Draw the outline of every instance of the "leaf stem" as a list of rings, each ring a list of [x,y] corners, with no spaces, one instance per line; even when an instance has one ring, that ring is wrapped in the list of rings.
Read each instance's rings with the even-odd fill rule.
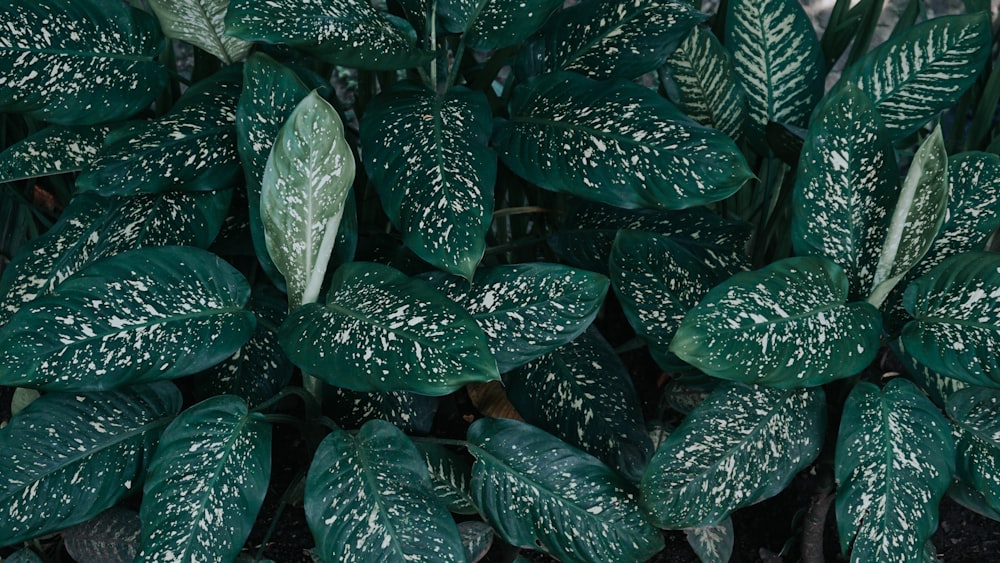
[[[452,446],[462,448],[468,448],[472,445],[464,440],[442,438],[430,437],[410,436],[410,439],[414,442],[428,443],[441,445],[444,446]]]
[[[462,57],[464,56],[465,46],[465,36],[463,33],[454,53],[454,57],[445,86],[444,92],[446,92],[452,88],[455,84],[458,76],[458,72],[461,65]]]
[[[546,214],[553,213],[553,210],[544,207],[536,206],[521,206],[517,207],[510,207],[494,211],[493,216],[495,218],[512,215],[527,214]]]

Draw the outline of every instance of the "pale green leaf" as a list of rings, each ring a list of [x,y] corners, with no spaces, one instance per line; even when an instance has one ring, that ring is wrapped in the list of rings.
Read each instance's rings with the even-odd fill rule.
[[[226,35],[225,17],[229,4],[229,0],[149,0],[149,5],[158,18],[165,35],[170,38],[183,40],[202,49],[215,56],[225,65],[240,61],[246,58],[252,44]]]

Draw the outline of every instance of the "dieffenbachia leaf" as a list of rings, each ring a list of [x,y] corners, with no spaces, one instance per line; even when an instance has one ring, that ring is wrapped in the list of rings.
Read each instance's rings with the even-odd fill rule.
[[[726,26],[726,45],[733,50],[735,67],[748,101],[748,138],[763,139],[764,128],[769,121],[800,127],[807,127],[814,107],[823,95],[825,73],[823,53],[812,24],[797,0],[730,0],[725,18]]]
[[[0,182],[8,182],[62,173],[79,171],[94,159],[106,135],[111,131],[111,127],[106,125],[72,126],[62,126],[55,125],[46,128],[6,148],[0,155]]]
[[[416,442],[415,444],[426,464],[435,494],[448,508],[451,513],[470,515],[478,513],[471,497],[471,464],[462,456],[438,444],[430,442]]]
[[[890,217],[888,210],[893,208],[898,193],[899,175],[891,140],[875,107],[863,92],[851,84],[846,84],[828,95],[821,104],[804,143],[792,196],[791,236],[796,254],[825,256],[844,268],[850,281],[850,294],[853,299],[862,299],[868,296]]]
[[[265,2],[254,0],[231,0],[225,19],[227,34],[250,42],[259,41],[272,44],[287,45],[303,50],[326,61],[349,67],[373,70],[389,70],[418,66],[434,56],[430,53],[416,47],[417,39],[413,29],[405,20],[377,11],[367,0],[276,0]]]
[[[669,73],[668,91],[672,91],[681,110],[692,119],[703,125],[718,129],[731,138],[738,139],[742,137],[744,124],[748,112],[746,96],[729,52],[710,31],[696,26],[670,56],[663,68]]]
[[[952,483],[947,493],[950,498],[960,505],[979,514],[996,521],[1000,521],[1000,507],[994,507],[989,504],[982,493],[970,485],[956,478]]]
[[[707,18],[688,3],[674,0],[637,0],[632,2],[581,2],[559,12],[548,20],[541,32],[522,46],[515,67],[519,76],[528,77],[561,70],[569,70],[599,80],[615,77],[634,79],[657,68],[697,24]]]
[[[516,546],[542,550],[563,561],[644,561],[663,548],[663,537],[649,522],[639,505],[637,492],[631,484],[597,459],[528,424],[514,420],[482,418],[468,429],[469,449],[476,458],[472,471],[472,496],[485,518],[505,541]]]
[[[915,319],[905,326],[900,336],[901,348],[921,364],[936,372],[976,385],[1000,387],[1000,356],[995,352],[1000,343],[1000,254],[983,252],[969,252],[948,258],[928,273],[910,284],[904,295],[904,305],[908,313]]]
[[[31,549],[23,548],[4,558],[5,563],[44,563],[43,559]]]
[[[893,138],[902,138],[916,130],[941,111],[952,106],[976,79],[989,57],[991,41],[990,19],[987,13],[977,13],[937,17],[912,27],[880,45],[843,72],[840,81],[854,83],[869,96],[880,112],[888,130]]]
[[[93,125],[127,118],[147,107],[166,85],[167,74],[164,65],[156,60],[163,49],[164,41],[154,17],[124,3],[105,0],[10,0],[0,5],[0,25],[5,31],[0,38],[0,68],[4,68],[4,76],[0,77],[0,111],[24,113],[31,117],[64,125]]]
[[[234,124],[236,103],[241,89],[239,68],[234,66],[219,72],[216,76],[189,89],[168,114],[154,121],[124,127],[110,132],[97,156],[76,180],[79,191],[93,191],[103,195],[130,195],[138,193],[153,193],[170,190],[203,191],[234,186],[241,175],[240,165],[236,149]]]
[[[698,556],[702,563],[728,563],[732,556],[735,539],[735,533],[731,517],[727,517],[717,525],[685,529],[685,533],[688,543]]]
[[[919,363],[911,356],[900,349],[898,340],[890,343],[889,347],[903,366],[910,379],[920,387],[936,405],[943,409],[949,396],[962,389],[969,387],[969,383],[938,373]]]
[[[346,201],[355,176],[355,163],[352,151],[344,136],[343,124],[335,109],[314,91],[300,102],[278,133],[265,168],[262,183],[260,208],[267,251],[287,282],[290,308],[317,301],[344,213]]]
[[[826,405],[822,389],[780,389],[736,383],[725,383],[719,387],[684,419],[655,453],[645,473],[640,488],[643,502],[658,527],[669,529],[693,528],[719,525],[735,510],[771,497],[783,490],[799,470],[810,464],[821,451],[826,423]]]
[[[508,398],[525,421],[596,457],[633,482],[638,482],[653,451],[643,420],[640,403],[628,371],[614,350],[596,330],[588,330],[571,342],[505,375],[503,379]]]
[[[173,39],[179,39],[196,46],[215,56],[225,65],[245,59],[253,44],[226,34],[225,17],[230,0],[150,0],[149,5],[157,17],[166,36]]]
[[[979,492],[987,505],[994,510],[1000,510],[1000,420],[997,415],[1000,404],[1000,390],[982,387],[972,387],[957,392],[948,397],[947,412],[954,424],[953,433],[956,449],[956,459],[955,478]]]
[[[255,315],[243,309],[251,291],[240,273],[217,257],[195,247],[150,247],[126,252],[98,262],[70,276],[51,293],[30,302],[17,311],[0,331],[0,384],[56,390],[98,390],[198,373],[230,356],[250,338],[255,326]]]
[[[407,434],[428,434],[431,430],[438,405],[438,397],[399,391],[373,392],[359,392],[336,386],[328,386],[324,391],[324,405],[329,405],[330,416],[339,426],[349,429],[359,428],[367,422],[376,419],[388,421]]]
[[[880,347],[881,315],[875,307],[865,302],[848,303],[848,281],[842,269],[827,259],[815,257],[797,257],[781,260],[756,271],[739,273],[712,289],[684,318],[670,346],[670,352],[706,373],[719,378],[784,387],[815,386],[858,373],[872,362]]]
[[[949,422],[915,385],[902,378],[893,378],[882,391],[872,383],[862,382],[855,385],[845,404],[836,447],[835,475],[837,482],[836,517],[842,551],[851,553],[851,562],[921,560],[925,543],[936,528],[938,503],[949,486],[955,465],[955,451]]]
[[[281,345],[294,363],[306,372],[337,386],[359,391],[407,391],[429,395],[445,395],[470,382],[498,379],[496,363],[489,351],[485,335],[468,312],[423,281],[409,278],[391,267],[373,263],[353,262],[342,266],[334,273],[325,304],[307,304],[293,311],[278,332]]]
[[[313,459],[306,479],[305,508],[308,525],[317,543],[320,559],[327,563],[383,560],[404,561],[464,561],[464,552],[457,528],[448,511],[435,495],[423,458],[408,437],[387,421],[370,421],[355,436],[337,428],[322,441]]]
[[[446,0],[440,0],[436,5],[436,12],[448,33],[463,33],[466,44],[474,48],[486,50],[502,48],[519,43],[537,31],[554,11],[564,4],[559,0]]]
[[[477,520],[470,520],[459,523],[458,527],[465,551],[466,560],[470,563],[477,563],[483,559],[489,552],[496,534],[492,527],[484,522]]]
[[[554,263],[530,263],[480,268],[471,284],[462,278],[433,275],[424,277],[439,291],[468,311],[485,334],[490,350],[498,365],[500,373],[516,368],[573,340],[591,324],[602,305],[610,283],[603,275]]]
[[[713,390],[725,381],[695,371],[691,373],[682,373],[674,377],[664,386],[660,404],[660,412],[671,409],[682,414],[688,414],[709,396]]]
[[[494,202],[493,191],[497,169],[496,155],[488,145],[492,127],[492,116],[485,95],[458,86],[441,95],[412,82],[400,82],[385,91],[367,106],[361,124],[361,151],[367,171],[378,192],[387,216],[402,233],[404,244],[427,262],[448,272],[471,279],[486,247],[485,237],[491,223]]]
[[[141,521],[138,512],[119,506],[115,506],[82,523],[65,530],[62,535],[66,552],[78,563],[125,563],[133,561],[138,551],[141,532]]]
[[[751,175],[743,156],[732,140],[721,132],[698,125],[685,116],[671,103],[645,87],[623,80],[598,82],[573,73],[562,72],[542,76],[516,89],[510,107],[510,119],[499,123],[494,134],[494,142],[501,160],[515,173],[545,189],[566,192],[588,199],[623,207],[679,209],[724,199],[739,189]]]
[[[244,545],[267,492],[271,468],[271,427],[259,413],[249,413],[244,399],[230,395],[222,395],[205,400],[185,410],[163,432],[147,473],[140,512],[143,528],[139,558],[144,561],[187,561],[232,560]]]
[[[100,259],[128,250],[147,246],[178,245],[208,246],[218,233],[227,212],[232,194],[232,189],[218,192],[183,193],[175,192],[115,198],[103,198],[93,194],[78,194],[63,212],[58,222],[43,235],[26,244],[0,277],[0,326],[27,302],[50,293],[67,277]]]
[[[0,513],[4,524],[0,529],[0,545],[10,545],[57,531],[85,521],[112,506],[139,486],[160,434],[181,407],[181,394],[173,384],[161,383],[135,386],[124,390],[77,394],[47,394],[31,404],[0,431],[0,447],[6,454],[0,458]]]

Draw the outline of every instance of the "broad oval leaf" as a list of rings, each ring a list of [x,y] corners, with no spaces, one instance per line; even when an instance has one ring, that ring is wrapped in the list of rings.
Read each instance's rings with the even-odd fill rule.
[[[326,386],[323,405],[329,405],[330,416],[338,425],[349,430],[359,428],[369,421],[377,419],[388,421],[407,434],[428,434],[431,430],[439,404],[437,397],[399,391],[375,392],[359,392],[337,386]]]
[[[79,171],[93,160],[101,147],[104,138],[111,131],[111,127],[106,125],[72,126],[56,126],[47,127],[6,148],[0,155],[0,182],[8,182],[62,173]]]
[[[570,72],[545,75],[516,89],[510,107],[510,120],[499,124],[494,134],[494,142],[501,160],[518,175],[546,189],[570,193],[588,199],[628,208],[636,207],[678,209],[721,200],[734,193],[752,176],[741,153],[732,140],[722,133],[693,123],[668,101],[647,88],[622,80],[598,82]]]
[[[451,513],[467,515],[478,514],[478,511],[471,497],[471,465],[465,458],[441,445],[430,442],[415,442],[415,444],[426,464],[435,494],[448,508]]]
[[[962,389],[969,387],[969,383],[936,372],[922,365],[911,356],[900,349],[899,341],[897,340],[889,343],[889,347],[903,366],[911,381],[918,385],[937,406],[944,409],[949,396]]]
[[[230,395],[223,395],[205,400],[185,410],[163,432],[147,473],[140,512],[143,528],[139,558],[143,561],[191,561],[232,560],[242,548],[260,509],[270,480],[271,460],[271,426],[263,420],[263,414],[249,413],[244,399]]]
[[[0,332],[0,383],[54,390],[97,390],[197,373],[232,355],[250,338],[255,326],[255,315],[243,309],[251,294],[247,283],[240,273],[211,253],[191,247],[155,247],[126,252],[95,263],[63,281],[53,293],[36,299],[18,310]]]
[[[471,47],[485,50],[502,48],[521,42],[539,29],[556,9],[563,5],[562,0],[520,0],[516,2],[509,0],[442,0],[436,4],[436,12],[446,30],[453,33],[463,33],[465,42]]]
[[[685,533],[688,543],[698,556],[702,563],[728,563],[732,557],[735,540],[735,533],[731,517],[727,517],[718,525],[686,529]]]
[[[112,506],[139,486],[160,434],[181,407],[182,398],[176,387],[168,383],[135,386],[124,390],[77,394],[48,394],[35,401],[0,431],[0,447],[6,454],[0,458],[0,513],[5,523],[0,529],[0,545],[12,545],[86,521]]]
[[[845,404],[836,447],[835,476],[838,484],[835,504],[841,548],[845,553],[850,552],[852,562],[900,560],[913,561],[921,560],[925,543],[937,527],[937,506],[950,483],[955,464],[954,447],[949,422],[915,385],[902,378],[893,378],[881,392],[873,383],[861,382],[855,385]]]
[[[340,267],[334,274],[325,305],[308,304],[293,311],[278,332],[280,343],[293,362],[307,373],[323,379],[333,385],[359,391],[407,391],[429,395],[445,395],[472,381],[486,381],[499,378],[496,363],[489,351],[485,335],[468,312],[422,281],[409,278],[391,267],[372,263],[353,262]]]
[[[492,127],[492,115],[485,96],[462,87],[452,88],[441,96],[411,81],[396,84],[369,103],[361,123],[361,151],[369,176],[377,189],[386,215],[403,234],[403,243],[429,264],[470,280],[484,252],[494,206],[493,190],[497,169],[496,156],[488,145]]]
[[[473,465],[472,494],[477,506],[502,538],[512,545],[542,550],[563,561],[645,561],[663,548],[663,537],[650,524],[640,507],[634,486],[595,458],[526,423],[508,419],[482,418],[468,429],[469,448],[477,460]]]
[[[780,389],[727,382],[719,387],[684,419],[655,453],[644,475],[640,488],[643,502],[658,527],[669,529],[694,528],[719,525],[735,510],[774,496],[783,490],[797,473],[812,462],[821,451],[826,423],[826,402],[822,389]]]
[[[670,345],[670,351],[707,374],[725,379],[785,387],[815,386],[858,373],[873,361],[880,347],[881,319],[879,311],[868,303],[847,303],[848,282],[841,267],[823,258],[798,257],[781,260],[757,271],[739,273],[714,288],[686,315]]]
[[[329,563],[384,560],[440,562],[464,560],[464,551],[457,527],[447,510],[436,497],[422,457],[408,437],[388,422],[371,420],[354,436],[338,429],[332,432],[322,441],[311,463],[306,481],[305,500],[306,519],[317,543],[320,559]]]
[[[63,533],[64,545],[69,555],[78,563],[132,563],[138,551],[141,532],[141,521],[138,512],[127,508],[115,506],[80,524],[68,529]]]
[[[956,458],[955,478],[969,486],[980,494],[985,504],[994,511],[1000,510],[1000,421],[997,416],[1000,405],[1000,389],[973,387],[957,391],[947,399],[947,412],[954,424],[953,437],[955,438]]]
[[[225,17],[230,0],[150,0],[149,5],[155,13],[166,36],[170,38],[183,40],[204,50],[218,58],[225,65],[240,61],[246,58],[252,44],[226,35]]]
[[[156,59],[163,49],[164,42],[156,21],[152,16],[121,2],[102,0],[10,0],[0,5],[0,27],[6,30],[0,41],[0,65],[5,74],[0,79],[0,107],[1,111],[24,113],[31,117],[64,125],[90,125],[124,119],[147,107],[166,85],[167,69]]]

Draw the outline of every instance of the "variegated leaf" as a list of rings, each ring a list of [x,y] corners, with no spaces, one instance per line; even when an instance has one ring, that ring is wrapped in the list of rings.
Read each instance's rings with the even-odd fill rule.
[[[150,0],[149,5],[158,18],[165,35],[170,38],[183,40],[202,49],[215,56],[225,65],[241,61],[246,58],[252,44],[226,34],[225,17],[230,0]]]
[[[118,120],[132,116],[149,105],[166,85],[167,69],[156,59],[163,49],[164,42],[156,21],[152,16],[121,2],[102,0],[9,0],[0,5],[0,27],[5,30],[0,39],[0,67],[5,70],[0,79],[0,111],[23,113],[34,118],[65,125],[90,125]]]
[[[679,209],[724,199],[736,191],[752,176],[741,153],[732,140],[720,132],[693,123],[668,101],[647,88],[622,80],[598,82],[573,73],[563,72],[543,76],[516,89],[510,107],[510,121],[500,122],[494,134],[494,142],[501,160],[518,175],[546,189],[570,193],[588,199],[623,207]]]
[[[702,563],[728,563],[732,557],[735,537],[732,519],[727,517],[718,525],[686,529],[685,534],[689,544],[698,556]]]
[[[106,135],[111,131],[111,127],[106,125],[76,126],[57,126],[46,128],[6,148],[0,155],[0,182],[8,182],[43,176],[79,171],[94,159]]]
[[[850,552],[852,562],[889,561],[916,561],[921,559],[925,544],[937,526],[938,503],[948,488],[955,465],[954,446],[949,422],[915,385],[902,378],[893,378],[882,391],[872,383],[862,382],[855,385],[845,404],[836,447],[835,476],[838,484],[835,505],[841,547],[844,553]]]
[[[495,533],[492,527],[482,521],[474,520],[461,522],[458,526],[465,551],[466,560],[470,563],[476,563],[483,559],[488,553],[493,543]]]
[[[485,50],[502,48],[519,43],[531,35],[541,27],[552,13],[564,3],[560,0],[519,0],[515,2],[508,0],[441,0],[436,3],[436,12],[447,31],[454,33],[463,33],[466,43],[472,47]]]
[[[430,442],[416,442],[416,446],[426,464],[435,494],[448,508],[450,512],[457,514],[470,515],[479,513],[471,498],[471,464],[462,456],[440,445]]]
[[[976,513],[996,521],[1000,521],[1000,510],[989,505],[982,493],[968,484],[956,479],[953,482],[947,493],[950,498],[960,505]]]
[[[563,561],[645,561],[664,547],[660,532],[651,526],[639,505],[637,492],[631,484],[595,458],[526,423],[508,419],[483,418],[475,422],[468,430],[469,449],[477,459],[473,465],[472,495],[476,504],[500,537],[512,545],[544,551]]]
[[[1000,410],[1000,389],[973,387],[956,392],[948,398],[947,412],[954,424],[953,434],[956,448],[956,459],[955,478],[980,493],[985,504],[995,511],[1000,511],[1000,437],[1000,419],[997,415]]]
[[[422,457],[409,438],[387,421],[368,422],[355,436],[336,429],[324,439],[313,458],[306,481],[305,513],[322,561],[347,563],[378,560],[441,562],[464,561],[464,552],[458,530],[448,511],[436,497]]]
[[[486,381],[499,378],[495,361],[489,351],[485,335],[469,313],[423,281],[409,278],[391,267],[373,263],[353,262],[340,267],[334,274],[325,305],[308,304],[293,311],[280,329],[279,336],[282,347],[297,366],[333,385],[359,391],[407,391],[430,395],[445,395],[472,381]]]
[[[682,373],[672,378],[664,387],[660,403],[660,412],[670,409],[682,414],[688,414],[708,397],[715,388],[725,381],[694,371],[690,373]]]
[[[53,293],[35,299],[17,311],[0,331],[0,384],[56,390],[98,390],[197,373],[230,356],[250,338],[255,326],[255,315],[243,309],[251,293],[245,279],[234,268],[208,252],[191,247],[155,247],[125,252],[88,266],[62,282]]]
[[[952,394],[971,385],[968,383],[933,371],[917,362],[914,358],[900,349],[898,340],[890,343],[889,347],[903,366],[910,379],[919,386],[938,407],[944,409],[948,398]]]
[[[329,405],[332,419],[343,428],[352,429],[360,428],[366,422],[377,419],[387,421],[408,434],[424,435],[430,433],[438,407],[438,397],[399,391],[373,392],[359,392],[336,386],[328,386],[324,391],[324,405]]]
[[[115,506],[82,523],[66,530],[63,534],[64,545],[68,554],[78,563],[131,563],[138,552],[141,533],[141,521],[138,512],[119,506]]]
[[[858,373],[873,361],[880,347],[881,316],[878,310],[868,303],[848,303],[848,282],[841,267],[823,258],[797,257],[779,261],[756,271],[739,273],[712,289],[699,304],[688,312],[670,345],[670,351],[707,374],[725,379],[772,385],[778,387],[796,387],[820,385]]]
[[[825,397],[821,388],[784,390],[738,383],[725,383],[719,387],[700,405],[691,412],[655,453],[645,473],[640,488],[643,502],[658,527],[669,529],[695,528],[719,525],[735,510],[774,496],[785,488],[797,472],[811,463],[821,450],[826,423]]]
[[[6,453],[0,460],[0,509],[4,524],[0,529],[0,545],[12,545],[84,522],[110,507],[139,487],[160,434],[181,407],[182,397],[176,387],[168,383],[133,386],[125,390],[78,394],[48,394],[33,403],[0,431],[0,448]]]

